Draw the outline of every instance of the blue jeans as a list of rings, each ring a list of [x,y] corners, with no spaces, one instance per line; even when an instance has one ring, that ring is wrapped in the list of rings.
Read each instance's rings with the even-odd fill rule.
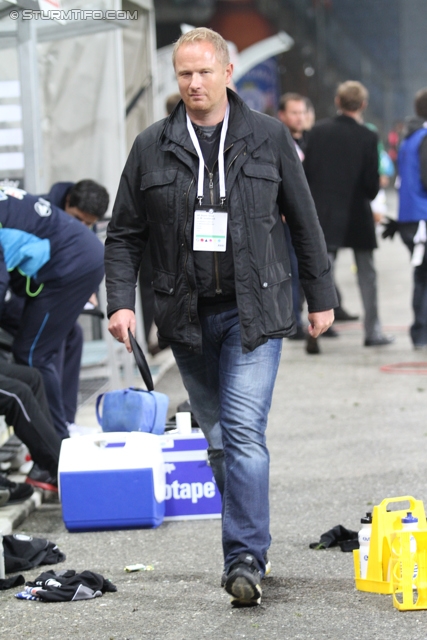
[[[257,560],[263,574],[265,570],[264,556],[270,545],[269,520],[269,455],[266,445],[265,434],[273,390],[281,354],[282,339],[271,339],[250,353],[243,353],[237,308],[227,312],[201,317],[203,337],[203,354],[195,354],[178,345],[173,345],[172,349],[189,396],[192,410],[209,443],[209,460],[219,489],[222,495],[222,537],[225,569],[229,567],[242,552],[251,553]]]

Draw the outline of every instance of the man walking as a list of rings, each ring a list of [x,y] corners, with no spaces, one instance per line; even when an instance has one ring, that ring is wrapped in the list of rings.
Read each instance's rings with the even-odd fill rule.
[[[332,265],[339,249],[347,246],[354,250],[358,280],[364,311],[365,347],[388,345],[394,339],[383,334],[378,314],[376,273],[374,264],[373,251],[377,246],[374,221],[370,204],[377,194],[379,187],[377,135],[359,122],[367,104],[368,92],[360,82],[348,81],[338,86],[335,102],[340,114],[334,118],[322,121],[315,125],[310,133],[305,155],[304,168],[324,234]]]
[[[227,45],[220,35],[203,27],[183,35],[174,46],[173,60],[182,100],[168,118],[155,124],[137,137],[123,172],[106,240],[106,271],[110,333],[129,348],[128,330],[135,331],[135,284],[144,244],[150,239],[155,297],[155,317],[160,343],[171,345],[195,415],[209,443],[209,460],[223,500],[222,533],[226,589],[238,605],[254,605],[261,600],[261,580],[266,570],[266,556],[270,543],[268,495],[269,457],[264,434],[281,352],[281,338],[293,332],[289,261],[280,213],[286,216],[299,262],[301,280],[308,301],[310,332],[317,337],[331,325],[336,299],[323,237],[299,160],[288,132],[276,119],[250,111],[235,93],[227,89],[233,75]]]

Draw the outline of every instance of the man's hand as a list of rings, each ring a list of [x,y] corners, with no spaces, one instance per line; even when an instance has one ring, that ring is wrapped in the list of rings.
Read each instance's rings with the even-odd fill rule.
[[[334,313],[333,309],[326,311],[309,313],[308,316],[309,322],[308,331],[311,336],[315,338],[319,337],[323,333],[331,326],[334,320]]]
[[[108,329],[113,337],[120,342],[124,343],[128,352],[132,352],[128,335],[128,329],[130,329],[133,335],[135,335],[136,325],[136,321],[134,311],[127,309],[121,309],[113,314],[110,318]]]

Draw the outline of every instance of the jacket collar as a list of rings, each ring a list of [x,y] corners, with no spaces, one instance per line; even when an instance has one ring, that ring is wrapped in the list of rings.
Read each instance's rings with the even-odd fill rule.
[[[227,93],[230,106],[230,119],[225,144],[226,149],[233,145],[238,141],[244,139],[248,147],[249,151],[259,146],[267,137],[266,132],[259,127],[255,127],[254,119],[251,111],[238,95],[233,91],[227,88]],[[182,99],[171,114],[166,120],[163,128],[160,134],[159,143],[162,150],[170,149],[170,144],[176,144],[187,149],[195,152],[192,142],[187,130],[185,106]]]
[[[337,121],[346,123],[352,125],[360,125],[360,123],[353,118],[353,117],[341,114],[336,116],[335,117],[336,122]]]

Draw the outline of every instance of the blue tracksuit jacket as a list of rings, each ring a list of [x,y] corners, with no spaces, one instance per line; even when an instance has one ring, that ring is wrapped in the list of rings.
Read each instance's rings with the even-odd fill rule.
[[[0,314],[5,293],[10,281],[10,273],[16,269],[30,280],[30,292],[36,292],[42,284],[54,283],[57,287],[73,281],[95,269],[103,264],[104,248],[94,233],[79,222],[43,197],[33,196],[21,190],[3,186],[0,190]]]

